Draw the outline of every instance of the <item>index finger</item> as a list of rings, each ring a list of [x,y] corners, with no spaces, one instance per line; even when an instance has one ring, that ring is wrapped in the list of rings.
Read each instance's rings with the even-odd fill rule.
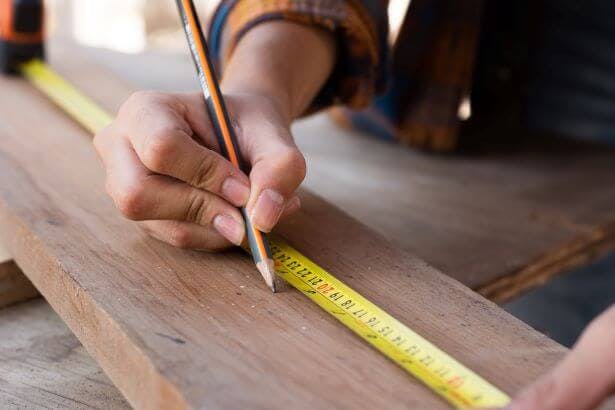
[[[224,198],[236,206],[243,206],[247,202],[250,192],[249,178],[241,171],[218,153],[200,144],[193,138],[194,133],[190,126],[182,116],[181,108],[174,107],[170,104],[164,104],[144,101],[144,107],[138,113],[130,116],[125,125],[125,131],[139,158],[146,167],[153,172],[173,177],[185,182],[196,188],[206,190]]]

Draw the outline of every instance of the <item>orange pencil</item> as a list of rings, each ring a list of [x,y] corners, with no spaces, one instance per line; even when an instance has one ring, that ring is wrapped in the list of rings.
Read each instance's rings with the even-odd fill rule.
[[[246,169],[243,162],[241,154],[224,102],[215,74],[198,16],[192,0],[177,0],[177,3],[185,32],[196,68],[206,103],[222,153],[232,164],[245,171]],[[276,293],[276,288],[274,264],[268,242],[265,234],[254,227],[244,206],[241,210],[245,223],[248,241],[253,258],[259,271],[272,291]]]

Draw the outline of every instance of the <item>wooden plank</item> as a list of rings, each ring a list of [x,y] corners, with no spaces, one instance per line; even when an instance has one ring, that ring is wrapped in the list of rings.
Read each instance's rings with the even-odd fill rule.
[[[13,260],[8,251],[0,243],[0,308],[14,303],[33,298],[38,296],[38,291],[24,275]]]
[[[176,249],[149,238],[132,223],[121,218],[104,191],[104,173],[97,160],[88,136],[22,80],[1,78],[0,87],[11,103],[0,103],[0,234],[21,267],[133,406],[173,408],[270,407],[321,408],[360,406],[442,408],[444,403],[391,362],[374,351],[296,291],[273,295],[264,287],[248,256],[235,252],[218,255]],[[303,192],[304,209],[280,228],[280,233],[305,254],[507,392],[514,393],[551,367],[567,350],[423,262],[394,247],[378,235],[314,195]],[[103,71],[62,57],[67,74],[89,88],[88,92],[113,108],[129,92]]]
[[[22,303],[0,311],[0,398],[0,407],[16,409],[54,408],[87,409],[91,408],[126,409],[130,408],[128,404],[72,333],[44,300],[40,299]]]
[[[294,128],[294,135],[308,161],[308,175],[304,185],[363,222],[390,240],[492,300],[505,302],[569,269],[592,261],[615,248],[615,185],[610,183],[615,177],[615,149],[587,143],[566,143],[561,137],[550,140],[539,136],[513,139],[513,144],[503,144],[501,135],[484,136],[485,140],[495,142],[471,155],[441,156],[427,155],[338,127],[324,114],[299,121]],[[143,88],[187,91],[196,88],[192,64],[184,48],[176,53],[149,52],[139,56],[129,56],[104,50],[82,49],[83,53],[112,68],[114,72]],[[165,67],[155,64],[164,58]]]

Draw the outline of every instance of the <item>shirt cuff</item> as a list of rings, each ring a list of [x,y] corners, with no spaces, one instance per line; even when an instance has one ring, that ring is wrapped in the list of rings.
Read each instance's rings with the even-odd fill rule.
[[[384,69],[386,58],[386,50],[387,26],[386,15],[380,7],[376,8],[364,4],[374,0],[225,0],[220,3],[212,18],[208,37],[212,54],[218,66],[229,58],[238,42],[247,31],[260,23],[273,20],[284,20],[323,28],[333,33],[337,37],[338,49],[337,61],[333,73],[308,110],[310,112],[335,104],[342,104],[355,108],[361,108],[367,106],[376,92],[382,90],[384,83]]]

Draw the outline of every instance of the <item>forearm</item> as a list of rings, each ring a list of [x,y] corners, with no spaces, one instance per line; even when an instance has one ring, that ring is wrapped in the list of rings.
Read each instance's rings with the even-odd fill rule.
[[[222,90],[226,93],[249,93],[268,96],[277,104],[288,123],[304,112],[330,75],[335,63],[336,48],[334,36],[322,29],[284,21],[274,21],[260,24],[248,31],[238,43],[223,71]]]

